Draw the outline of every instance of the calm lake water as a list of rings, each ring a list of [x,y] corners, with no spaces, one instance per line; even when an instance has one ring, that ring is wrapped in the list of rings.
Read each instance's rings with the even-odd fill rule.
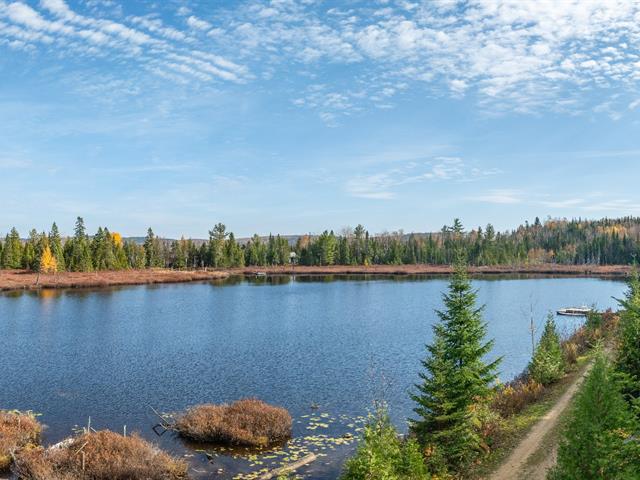
[[[198,403],[231,401],[251,395],[288,408],[294,418],[294,437],[309,444],[304,449],[329,453],[305,471],[309,479],[336,479],[344,457],[354,447],[337,445],[332,440],[354,430],[375,399],[387,400],[394,421],[402,430],[413,406],[407,394],[417,380],[425,345],[432,337],[431,327],[448,281],[444,278],[413,277],[339,278],[309,277],[275,277],[259,279],[232,279],[227,282],[130,287],[117,289],[4,293],[0,297],[0,407],[39,411],[46,426],[45,442],[56,442],[69,435],[76,424],[85,426],[89,417],[94,428],[135,431],[177,454],[193,453],[194,474],[203,478],[230,478],[235,473],[260,468],[222,453],[212,463],[168,433],[159,438],[151,429],[157,421],[149,407],[172,413]],[[491,337],[495,339],[494,356],[503,356],[501,380],[509,380],[524,369],[531,354],[530,309],[539,328],[548,312],[563,307],[595,304],[602,309],[617,305],[611,296],[620,297],[626,286],[620,281],[591,278],[485,278],[474,280]],[[581,321],[568,317],[557,317],[560,329],[569,332]]]

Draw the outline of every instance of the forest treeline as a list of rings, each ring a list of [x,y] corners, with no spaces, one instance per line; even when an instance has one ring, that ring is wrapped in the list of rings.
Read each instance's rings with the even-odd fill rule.
[[[240,244],[224,224],[218,223],[209,232],[209,239],[205,241],[188,239],[169,240],[158,237],[149,227],[144,243],[123,239],[120,234],[101,226],[94,235],[88,235],[82,218],[78,216],[73,236],[62,237],[55,222],[48,233],[32,230],[25,241],[14,227],[0,243],[0,268],[69,271],[113,270],[151,267],[182,268],[231,268],[235,267],[281,265],[296,263],[303,265],[350,265],[451,264],[455,254],[455,245],[462,245],[469,265],[480,266],[538,264],[546,263],[607,265],[632,263],[640,257],[640,217],[627,217],[616,219],[584,220],[548,219],[542,223],[538,218],[511,231],[497,232],[491,224],[465,232],[459,220],[435,233],[423,234],[387,233],[372,235],[361,225],[345,229],[339,234],[327,230],[319,235],[302,235],[293,246],[284,236],[270,235],[266,240],[257,235]]]

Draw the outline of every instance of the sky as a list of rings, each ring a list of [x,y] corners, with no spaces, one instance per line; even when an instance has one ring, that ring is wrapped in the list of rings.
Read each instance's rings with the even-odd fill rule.
[[[102,225],[128,236],[143,235],[149,225],[161,236],[203,238],[215,223],[222,222],[237,235],[317,233],[362,224],[371,231],[435,231],[458,216],[469,229],[490,222],[502,231],[537,217],[597,218],[640,214],[640,1],[632,0],[371,0],[240,0],[234,1],[0,0],[0,233],[16,226],[24,237],[30,229],[47,230],[54,219],[63,233],[71,233],[76,216],[83,216],[90,232]]]

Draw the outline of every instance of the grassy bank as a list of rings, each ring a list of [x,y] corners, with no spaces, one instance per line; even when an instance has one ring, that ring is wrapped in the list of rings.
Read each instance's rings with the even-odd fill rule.
[[[138,270],[101,271],[95,272],[61,272],[53,274],[40,274],[24,270],[0,270],[0,291],[23,290],[35,290],[47,288],[95,288],[116,286],[189,282],[222,279],[228,276],[228,272],[196,270],[190,271],[162,269],[143,269]]]
[[[215,270],[177,270],[157,268],[150,269],[106,270],[91,272],[64,272],[41,274],[26,270],[0,270],[0,291],[23,290],[36,290],[46,288],[95,288],[115,286],[190,282],[223,279],[231,275],[254,275],[259,272],[270,275],[360,275],[364,274],[381,275],[449,275],[453,273],[453,267],[445,265],[438,265],[416,264],[417,265],[377,265],[365,266],[359,265],[303,266],[299,265],[235,268]],[[598,266],[574,265],[537,264],[539,265],[513,265],[469,267],[469,273],[473,275],[503,275],[507,274],[577,276],[609,276],[626,277],[630,271],[630,266],[618,265]]]

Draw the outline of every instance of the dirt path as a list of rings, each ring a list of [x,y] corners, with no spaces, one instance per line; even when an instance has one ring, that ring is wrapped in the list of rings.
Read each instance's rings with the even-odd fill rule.
[[[592,363],[589,364],[546,415],[534,426],[528,434],[493,475],[488,478],[492,480],[517,480],[521,479],[532,480],[544,480],[549,468],[555,464],[556,446],[548,447],[549,451],[545,453],[544,459],[533,466],[526,464],[529,458],[545,446],[545,437],[555,429],[563,413],[570,404],[571,400],[580,387],[585,377],[591,369]]]

